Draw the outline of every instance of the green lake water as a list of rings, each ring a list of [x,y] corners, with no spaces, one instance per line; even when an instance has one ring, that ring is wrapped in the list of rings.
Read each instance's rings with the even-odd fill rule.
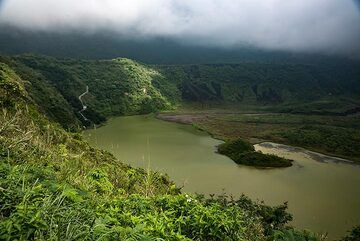
[[[276,206],[288,200],[289,210],[294,216],[293,225],[300,228],[309,229],[319,232],[328,232],[330,240],[340,237],[355,224],[360,224],[360,166],[337,162],[325,156],[320,156],[302,149],[290,148],[286,146],[269,143],[255,145],[256,149],[266,153],[271,153],[293,159],[294,163],[293,167],[282,169],[259,169],[238,165],[228,158],[216,153],[216,146],[223,142],[212,138],[207,134],[190,126],[162,121],[150,116],[131,116],[114,118],[101,128],[85,131],[84,136],[93,146],[110,151],[121,161],[139,167],[147,167],[150,162],[151,169],[168,174],[179,186],[184,186],[183,191],[190,193],[219,194],[225,192],[237,196],[243,193],[255,200],[263,200],[267,204]]]

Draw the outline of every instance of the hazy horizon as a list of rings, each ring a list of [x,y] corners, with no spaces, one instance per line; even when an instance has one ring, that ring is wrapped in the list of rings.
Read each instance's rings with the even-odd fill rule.
[[[333,54],[356,58],[360,57],[360,13],[355,0],[327,0],[305,1],[295,0],[289,1],[271,0],[267,1],[253,0],[198,0],[188,1],[144,0],[134,1],[126,0],[122,1],[110,0],[79,0],[75,1],[65,0],[60,1],[50,0],[2,0],[0,7],[0,24],[11,26],[21,29],[38,33],[81,33],[91,37],[101,32],[111,33],[113,38],[124,38],[140,41],[160,38],[169,39],[181,45],[229,49],[230,48],[248,47],[269,50],[293,51],[303,53],[314,53]]]

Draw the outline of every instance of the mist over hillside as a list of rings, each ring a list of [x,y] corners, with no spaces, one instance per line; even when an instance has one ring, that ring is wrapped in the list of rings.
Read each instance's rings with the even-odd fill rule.
[[[58,33],[39,31],[26,30],[4,25],[0,25],[0,54],[13,54],[34,53],[48,55],[56,57],[63,57],[89,59],[108,59],[120,57],[124,57],[133,59],[150,64],[196,64],[219,63],[236,63],[246,61],[285,62],[313,64],[314,63],[360,62],[357,58],[351,58],[342,56],[304,53],[284,51],[267,50],[253,47],[231,47],[227,48],[204,46],[197,46],[178,43],[174,39],[159,37],[155,38],[133,39],[123,36],[120,38],[114,35],[110,32],[102,32],[87,34],[78,32]]]
[[[286,2],[279,0],[239,0],[205,1],[201,0],[185,1],[143,0],[137,1],[125,0],[121,1],[111,0],[104,1],[98,0],[87,1],[53,0],[3,0],[0,5],[0,54],[19,54],[27,52],[39,53],[59,57],[68,57],[98,59],[107,59],[119,57],[125,57],[148,63],[157,64],[236,63],[242,61],[276,61],[310,63],[341,61],[360,58],[360,15],[358,1],[350,0],[339,1],[335,0],[297,1]]]
[[[53,33],[72,34],[77,33],[91,35],[108,31],[116,39],[122,39],[126,38],[136,41],[160,39],[170,39],[180,44],[186,44],[190,46],[234,49],[241,47],[249,47],[275,51],[287,51],[291,52],[333,54],[341,56],[354,57],[360,57],[360,18],[359,9],[355,1],[351,0],[284,1],[280,0],[235,0],[209,1],[199,0],[187,1],[141,0],[137,1],[127,0],[120,1],[84,0],[73,1],[69,0],[34,0],[30,1],[22,0],[4,0],[0,7],[0,22],[26,31]]]

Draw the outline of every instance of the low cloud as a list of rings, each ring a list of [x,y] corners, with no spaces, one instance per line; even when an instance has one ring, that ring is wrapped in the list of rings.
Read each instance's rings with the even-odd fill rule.
[[[343,54],[353,56],[360,56],[360,12],[355,1],[351,0],[210,0],[3,0],[0,4],[0,22],[31,30],[56,32],[79,31],[87,33],[94,33],[98,31],[109,31],[133,38],[143,38],[162,37],[174,39],[180,42],[195,45],[223,47],[250,46],[268,49]]]

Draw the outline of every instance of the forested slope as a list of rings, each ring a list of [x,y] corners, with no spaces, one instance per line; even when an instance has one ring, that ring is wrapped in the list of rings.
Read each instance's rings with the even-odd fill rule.
[[[312,64],[306,65],[263,62],[244,62],[236,64],[188,65],[146,65],[127,59],[122,58],[110,60],[91,60],[57,59],[51,57],[31,55],[21,55],[12,57],[0,56],[0,61],[10,66],[24,81],[30,95],[48,117],[60,123],[67,128],[76,129],[80,126],[87,126],[101,123],[111,116],[137,114],[154,112],[173,108],[184,103],[214,103],[220,105],[228,105],[235,109],[248,105],[278,112],[345,115],[358,112],[360,108],[360,63],[352,61],[346,61],[341,64]],[[83,97],[88,109],[83,113],[91,122],[86,121],[77,112],[83,108],[78,96],[86,90],[88,85],[91,92]]]
[[[279,110],[287,112],[295,112],[336,113],[358,111],[360,100],[360,64],[355,62],[351,63],[320,65],[288,64],[280,63],[258,62],[245,62],[237,64],[189,65],[177,66],[161,66],[160,70],[167,78],[176,83],[180,91],[184,101],[197,102],[204,102],[208,101],[217,102],[223,102],[231,105],[242,104],[275,106]]]
[[[11,66],[25,81],[30,95],[41,107],[44,112],[52,119],[60,123],[67,128],[75,129],[80,125],[100,124],[108,117],[116,115],[142,114],[170,108],[177,101],[176,88],[165,81],[160,73],[148,67],[127,59],[123,59],[87,61],[66,59],[68,60],[59,60],[48,57],[28,55],[9,58],[4,56],[1,60]],[[88,106],[84,114],[92,123],[85,121],[77,112],[82,109],[81,103],[77,97],[86,90],[86,86],[89,86],[90,93],[84,96],[84,102]]]

